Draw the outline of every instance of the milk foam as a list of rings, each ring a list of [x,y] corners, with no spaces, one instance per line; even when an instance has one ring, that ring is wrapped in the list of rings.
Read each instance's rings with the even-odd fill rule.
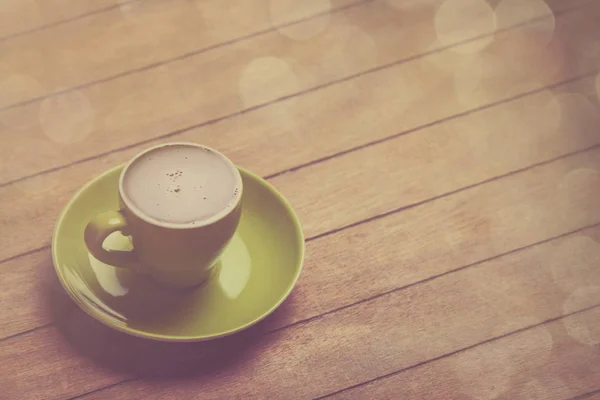
[[[146,153],[132,163],[126,172],[123,181],[123,189],[128,199],[144,214],[158,221],[177,224],[200,223],[218,214],[236,201],[241,190],[237,176],[231,165],[218,154],[203,148],[176,144],[158,148]]]

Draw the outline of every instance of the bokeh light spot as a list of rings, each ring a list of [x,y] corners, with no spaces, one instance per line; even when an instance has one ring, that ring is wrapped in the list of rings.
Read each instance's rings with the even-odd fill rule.
[[[474,53],[482,50],[492,42],[496,28],[496,20],[494,11],[486,1],[482,0],[445,0],[438,9],[435,16],[435,28],[438,40],[442,45],[447,46],[478,37],[483,37],[471,43],[453,48],[452,51],[463,53]]]
[[[286,61],[276,57],[263,57],[252,60],[243,70],[239,82],[239,90],[241,98],[246,108],[271,101],[276,99],[297,92],[299,87],[296,76]]]
[[[331,4],[330,0],[305,0],[301,1],[291,0],[271,0],[269,8],[272,26],[277,27],[278,32],[285,36],[295,40],[306,40],[319,34],[325,30],[329,24],[330,20],[330,16]],[[303,20],[304,21],[293,24],[290,23]]]
[[[42,129],[47,136],[52,140],[57,143],[66,145],[82,141],[93,131],[96,113],[86,96],[79,91],[74,90],[64,94],[47,98],[42,101],[39,112],[39,117]]]

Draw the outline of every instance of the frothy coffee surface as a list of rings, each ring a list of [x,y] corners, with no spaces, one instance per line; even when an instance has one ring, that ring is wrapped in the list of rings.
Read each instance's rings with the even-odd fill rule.
[[[227,208],[231,203],[236,201],[240,192],[235,174],[231,167],[219,154],[198,147],[181,145],[168,145],[148,152],[136,160],[129,168],[124,177],[123,186],[125,194],[142,213],[158,221],[178,224],[197,223],[207,220]]]

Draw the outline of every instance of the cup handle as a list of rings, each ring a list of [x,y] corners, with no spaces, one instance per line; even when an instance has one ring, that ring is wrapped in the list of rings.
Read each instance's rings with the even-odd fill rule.
[[[96,215],[92,219],[85,228],[84,239],[88,249],[93,256],[100,261],[111,266],[129,268],[137,271],[138,262],[134,251],[118,250],[107,250],[103,248],[103,243],[108,236],[117,231],[121,231],[123,235],[127,235],[127,222],[121,210],[117,211],[111,211]]]

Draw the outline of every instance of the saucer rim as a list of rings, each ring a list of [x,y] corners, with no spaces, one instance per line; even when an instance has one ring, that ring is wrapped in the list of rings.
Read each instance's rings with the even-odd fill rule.
[[[88,181],[76,191],[67,204],[63,208],[55,224],[52,237],[52,253],[53,267],[63,289],[78,307],[94,319],[111,328],[130,335],[145,339],[167,342],[201,342],[231,336],[255,325],[265,319],[281,306],[284,301],[288,298],[295,287],[304,268],[305,252],[305,239],[300,220],[290,203],[270,182],[247,169],[234,164],[239,171],[243,178],[244,174],[256,181],[265,188],[282,203],[290,216],[296,233],[297,244],[300,254],[296,263],[296,270],[292,280],[279,300],[272,305],[268,310],[252,320],[238,327],[214,335],[187,335],[183,336],[145,332],[141,330],[115,324],[102,313],[87,305],[74,293],[66,278],[58,266],[58,252],[56,244],[58,239],[60,229],[73,204],[95,183],[108,175],[125,168],[126,162],[106,170]]]

